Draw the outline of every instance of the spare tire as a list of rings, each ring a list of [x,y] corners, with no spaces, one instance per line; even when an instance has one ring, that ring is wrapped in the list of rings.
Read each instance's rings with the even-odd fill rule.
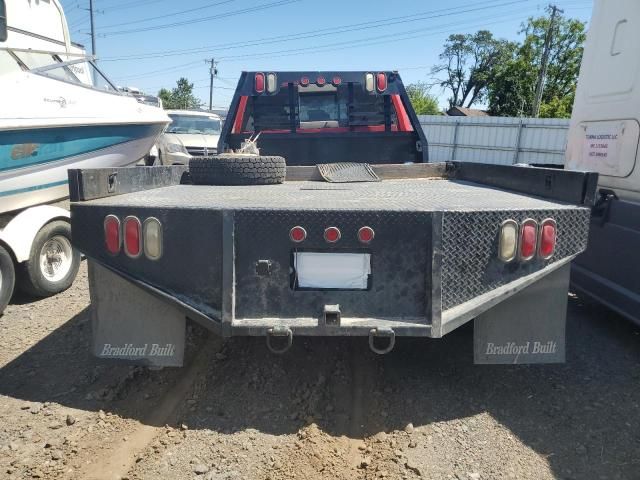
[[[223,154],[210,157],[198,158],[191,158],[189,162],[189,170],[192,183],[198,185],[266,185],[283,183],[286,175],[286,163],[284,158],[279,156],[263,156],[236,154]]]

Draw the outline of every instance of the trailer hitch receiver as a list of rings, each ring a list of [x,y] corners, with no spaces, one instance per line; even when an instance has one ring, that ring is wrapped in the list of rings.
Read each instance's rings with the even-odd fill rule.
[[[267,330],[266,341],[267,347],[272,353],[279,354],[283,354],[291,348],[293,335],[290,328],[285,326],[275,326]],[[274,338],[276,340],[274,346]]]
[[[370,330],[369,335],[369,345],[371,350],[375,353],[380,355],[388,353],[394,348],[395,344],[395,332],[390,328],[375,328]],[[376,344],[376,340],[381,338],[385,339],[387,345],[379,348]]]

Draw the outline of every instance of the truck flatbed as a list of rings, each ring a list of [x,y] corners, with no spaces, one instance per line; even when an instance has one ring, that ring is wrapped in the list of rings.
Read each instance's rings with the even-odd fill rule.
[[[85,206],[130,206],[178,209],[283,210],[289,211],[318,210],[399,211],[434,212],[513,210],[551,210],[574,209],[575,205],[520,194],[471,182],[429,178],[414,179],[396,179],[377,182],[349,183],[329,183],[314,181],[288,181],[281,185],[266,185],[259,188],[249,188],[245,186],[210,186],[178,185],[88,201]]]

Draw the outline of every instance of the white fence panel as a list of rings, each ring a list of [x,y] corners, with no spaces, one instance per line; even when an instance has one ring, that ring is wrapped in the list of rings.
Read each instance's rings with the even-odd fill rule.
[[[461,117],[432,115],[418,117],[426,134],[429,145],[429,161],[447,161],[451,160],[508,165],[518,163],[563,165],[569,124],[569,119],[550,119],[507,117]]]

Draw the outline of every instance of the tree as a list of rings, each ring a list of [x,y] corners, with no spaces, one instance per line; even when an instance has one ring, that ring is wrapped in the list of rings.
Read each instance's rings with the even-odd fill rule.
[[[482,102],[485,98],[492,73],[497,66],[511,56],[516,47],[515,43],[500,39],[495,39],[492,33],[486,30],[481,30],[474,34],[458,34],[450,35],[444,45],[444,50],[439,56],[442,63],[434,67],[431,72],[436,81],[441,87],[450,92],[449,107],[460,106],[470,107],[475,103]]]
[[[176,83],[176,87],[170,91],[164,88],[159,91],[158,96],[162,101],[165,109],[192,109],[199,108],[203,103],[193,95],[193,83],[190,83],[186,78],[182,77]]]
[[[529,18],[520,32],[525,35],[524,41],[513,53],[511,57],[496,67],[489,86],[489,112],[494,115],[520,116],[531,111],[534,100],[537,77],[541,67],[545,38],[550,22],[550,17]],[[575,19],[569,19],[561,15],[556,18],[550,50],[548,67],[544,87],[540,112],[541,117],[553,116],[570,117],[583,50],[583,46],[586,36],[584,23]]]
[[[409,98],[417,115],[436,115],[441,113],[439,108],[437,99],[429,93],[429,86],[423,82],[419,82],[407,85],[406,90]]]

